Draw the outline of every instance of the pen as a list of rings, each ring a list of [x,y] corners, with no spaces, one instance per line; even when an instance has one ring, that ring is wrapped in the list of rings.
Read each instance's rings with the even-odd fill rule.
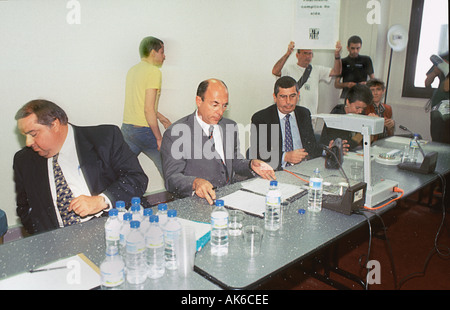
[[[61,269],[65,269],[68,267],[66,266],[60,266],[58,267],[49,268],[39,269],[32,269],[28,271],[31,273],[40,272],[44,271],[48,271]]]

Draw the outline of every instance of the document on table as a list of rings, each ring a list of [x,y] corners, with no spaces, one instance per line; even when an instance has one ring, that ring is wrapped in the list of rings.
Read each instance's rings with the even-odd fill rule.
[[[87,290],[100,286],[100,275],[99,268],[94,264],[83,254],[79,254],[71,257],[65,258],[20,274],[10,277],[0,281],[0,290]]]
[[[249,181],[243,182],[241,189],[220,199],[224,200],[224,205],[230,208],[237,209],[260,217],[264,217],[265,207],[265,197],[269,188],[270,181],[258,178],[256,178]],[[281,192],[282,198],[282,202],[287,201],[299,194],[301,194],[306,191],[299,186],[282,183],[278,183],[278,187]]]

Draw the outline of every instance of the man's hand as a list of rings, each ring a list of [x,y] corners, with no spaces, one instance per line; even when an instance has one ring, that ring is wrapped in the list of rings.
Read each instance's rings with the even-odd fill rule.
[[[288,152],[286,152],[285,155],[284,160],[289,163],[293,164],[297,164],[304,160],[309,154],[303,149],[299,149]]]
[[[89,215],[93,215],[107,208],[107,205],[104,197],[100,196],[89,196],[81,195],[73,199],[70,204],[68,210],[71,211],[73,210],[75,213],[81,217],[85,217]]]
[[[341,49],[342,51],[342,46],[340,41],[337,41],[335,49],[335,58],[339,58],[340,57]]]
[[[195,192],[195,194],[201,198],[205,198],[211,206],[213,204],[215,199],[216,199],[216,195],[212,184],[208,181],[204,179],[200,178],[196,178],[193,183],[193,189]]]
[[[349,145],[347,140],[342,140],[343,152],[344,156],[345,155],[349,152],[350,145]],[[332,149],[331,148],[334,142],[334,140],[331,140],[329,143],[328,149]]]
[[[260,176],[265,179],[270,180],[274,180],[276,179],[274,170],[271,166],[263,161],[255,159],[254,158],[251,162],[251,169]]]
[[[295,42],[291,41],[288,46],[288,49],[286,54],[289,55],[292,53],[295,48]]]

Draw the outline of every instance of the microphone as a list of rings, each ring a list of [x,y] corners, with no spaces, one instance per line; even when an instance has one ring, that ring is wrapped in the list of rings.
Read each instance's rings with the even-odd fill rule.
[[[412,138],[414,135],[414,133],[404,126],[403,125],[399,125],[399,128],[403,130],[408,132]],[[422,137],[419,133],[418,136],[419,134],[419,139],[422,139]]]
[[[348,178],[345,172],[342,167],[343,159],[343,145],[342,140],[341,138],[337,138],[333,143],[331,149],[326,146],[322,145],[323,150],[325,150],[331,157],[327,155],[325,161],[325,167],[329,169],[340,169],[347,182],[348,186],[350,186],[350,183]]]

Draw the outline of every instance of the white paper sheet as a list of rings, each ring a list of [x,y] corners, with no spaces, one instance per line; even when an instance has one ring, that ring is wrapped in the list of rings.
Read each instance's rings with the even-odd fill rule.
[[[100,277],[98,267],[91,263],[82,253],[74,256],[53,262],[35,269],[43,269],[59,267],[67,267],[63,269],[59,269],[37,272],[26,272],[5,279],[0,281],[0,290],[88,290],[96,287],[100,285]]]

